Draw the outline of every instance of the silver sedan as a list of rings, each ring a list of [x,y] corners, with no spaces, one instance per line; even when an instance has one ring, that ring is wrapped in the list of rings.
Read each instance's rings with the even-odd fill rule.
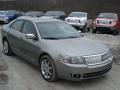
[[[20,56],[26,60],[27,60],[33,64],[39,66],[42,75],[45,80],[50,81],[54,81],[58,79],[64,79],[69,80],[78,81],[82,79],[88,79],[100,76],[104,74],[110,70],[112,66],[112,61],[113,57],[111,54],[110,50],[104,45],[90,39],[86,37],[82,37],[81,33],[74,29],[73,27],[62,21],[54,19],[44,19],[29,17],[20,17],[18,18],[7,25],[4,26],[2,32],[2,38],[4,53],[9,56],[13,54],[13,53]]]

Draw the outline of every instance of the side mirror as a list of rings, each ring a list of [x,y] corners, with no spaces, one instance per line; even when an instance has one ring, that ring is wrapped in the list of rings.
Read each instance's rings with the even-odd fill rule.
[[[29,39],[36,39],[36,36],[33,34],[26,34],[26,38]]]

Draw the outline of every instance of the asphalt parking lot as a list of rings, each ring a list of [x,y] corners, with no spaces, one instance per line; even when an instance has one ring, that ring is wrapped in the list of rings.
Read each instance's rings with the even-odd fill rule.
[[[38,68],[19,57],[14,55],[9,57],[4,55],[2,51],[2,47],[1,36],[0,37],[0,90],[120,90],[120,61],[119,63],[120,57],[120,44],[119,39],[120,41],[120,36],[105,35],[99,34],[101,35],[96,34],[96,35],[88,33],[84,35],[90,38],[97,40],[97,41],[102,43],[105,44],[110,47],[113,53],[115,58],[113,63],[113,67],[111,71],[104,76],[97,78],[89,80],[86,80],[78,82],[69,81],[63,80],[59,80],[56,82],[51,83],[44,80],[43,79],[39,71],[39,68]]]

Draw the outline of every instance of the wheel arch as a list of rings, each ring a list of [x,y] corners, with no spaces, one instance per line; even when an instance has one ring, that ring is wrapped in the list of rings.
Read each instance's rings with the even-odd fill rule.
[[[50,54],[45,52],[42,52],[39,56],[38,61],[39,65],[38,63],[39,67],[40,65],[41,60],[42,56],[46,55],[50,57],[53,62],[56,68],[55,62]]]
[[[38,62],[40,65],[40,61],[42,57],[42,56],[47,55],[51,58],[50,54],[46,53],[47,52],[43,52],[39,55]]]
[[[40,54],[38,62],[39,62],[39,67],[40,65],[40,64],[42,56],[46,55],[50,57],[54,66],[54,69],[56,73],[55,76],[57,77],[52,81],[56,81],[58,78],[58,74],[55,62],[54,61],[50,54],[49,54],[45,52],[44,52]]]
[[[6,36],[5,35],[2,39],[2,44],[4,41],[5,40],[9,41],[8,40]]]

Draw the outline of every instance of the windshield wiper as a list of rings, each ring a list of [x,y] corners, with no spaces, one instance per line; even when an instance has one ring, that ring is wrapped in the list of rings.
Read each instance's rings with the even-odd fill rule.
[[[50,37],[46,37],[42,39],[49,39],[54,40],[61,39],[59,38]]]
[[[68,38],[80,38],[78,37],[74,37],[70,36],[72,37],[65,37]]]

